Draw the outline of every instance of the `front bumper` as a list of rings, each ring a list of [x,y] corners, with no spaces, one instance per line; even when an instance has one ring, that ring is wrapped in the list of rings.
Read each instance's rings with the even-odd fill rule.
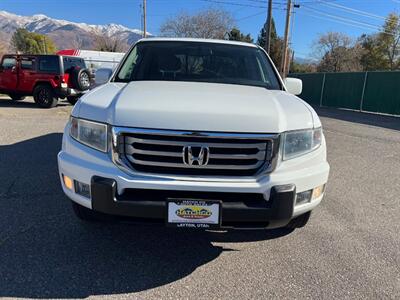
[[[77,97],[82,95],[86,92],[84,91],[82,91],[67,87],[68,88],[64,88],[60,87],[56,89],[56,92],[57,96],[63,98],[71,96],[75,96]]]
[[[185,193],[196,192],[196,199],[203,200],[206,193],[220,193],[222,199],[227,194],[242,194],[243,198],[236,201],[222,201],[222,225],[229,227],[261,227],[272,228],[286,225],[291,219],[315,208],[322,201],[322,196],[300,205],[295,205],[296,193],[309,190],[326,183],[328,179],[329,167],[326,158],[325,143],[317,150],[302,157],[279,163],[274,172],[254,178],[183,178],[150,174],[128,175],[114,165],[109,155],[87,147],[72,139],[66,131],[63,138],[63,149],[58,155],[58,160],[60,179],[65,175],[75,180],[91,185],[91,199],[82,196],[68,189],[62,184],[64,192],[71,200],[85,207],[109,214],[138,218],[164,222],[166,213],[166,198],[162,199],[143,198],[139,195],[127,192],[137,189],[152,191],[164,191]],[[263,200],[256,203],[249,203],[247,197],[251,194],[262,195]],[[219,200],[217,195],[213,200]]]
[[[292,219],[296,193],[296,189],[294,185],[284,185],[282,186],[274,186],[271,191],[271,196],[268,202],[264,200],[260,201],[248,201],[249,199],[245,199],[237,201],[222,201],[221,211],[222,219],[221,228],[250,227],[254,227],[275,228],[285,226]],[[95,176],[91,180],[91,187],[92,209],[99,212],[119,216],[125,216],[135,218],[139,220],[148,219],[165,222],[168,196],[164,193],[158,193],[154,191],[154,196],[150,198],[142,193],[126,193],[118,196],[116,180]],[[172,191],[169,195],[175,195]]]

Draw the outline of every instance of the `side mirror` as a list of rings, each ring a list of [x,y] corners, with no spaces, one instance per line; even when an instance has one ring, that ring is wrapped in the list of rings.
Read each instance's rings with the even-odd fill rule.
[[[289,77],[284,79],[284,83],[286,87],[287,92],[288,92],[294,95],[300,95],[302,91],[302,80],[297,78],[291,78]]]
[[[112,75],[113,72],[112,69],[106,68],[101,68],[95,71],[95,82],[96,86],[101,85],[107,83]]]

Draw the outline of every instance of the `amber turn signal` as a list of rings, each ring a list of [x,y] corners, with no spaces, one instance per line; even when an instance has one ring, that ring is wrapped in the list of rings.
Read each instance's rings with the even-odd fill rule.
[[[70,190],[73,190],[73,180],[69,177],[65,175],[63,175],[63,179],[65,187]]]
[[[322,186],[319,186],[313,189],[312,198],[313,199],[319,198],[323,193],[325,188],[325,185],[320,185]]]

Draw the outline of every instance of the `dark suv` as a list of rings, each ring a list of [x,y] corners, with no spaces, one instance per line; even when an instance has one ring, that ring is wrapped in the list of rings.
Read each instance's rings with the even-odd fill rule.
[[[14,100],[23,100],[25,96],[32,95],[36,103],[41,107],[48,108],[56,106],[59,98],[66,98],[73,105],[83,93],[90,88],[91,80],[90,72],[86,68],[85,62],[82,58],[56,55],[14,55],[4,55],[1,61],[0,70],[0,93],[8,94]]]

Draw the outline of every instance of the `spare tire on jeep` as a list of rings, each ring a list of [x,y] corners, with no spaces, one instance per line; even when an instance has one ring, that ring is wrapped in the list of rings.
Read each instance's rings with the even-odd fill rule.
[[[90,87],[90,74],[89,70],[85,69],[73,68],[75,69],[72,69],[70,74],[71,78],[71,82],[74,88],[83,91],[88,90]]]

